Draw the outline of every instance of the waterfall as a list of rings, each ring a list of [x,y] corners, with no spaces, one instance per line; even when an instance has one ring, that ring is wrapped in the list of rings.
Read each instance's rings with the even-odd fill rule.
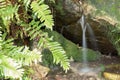
[[[100,80],[98,78],[98,74],[103,70],[101,69],[103,68],[99,67],[95,66],[97,67],[89,65],[89,63],[87,59],[88,59],[88,55],[87,57],[88,53],[87,45],[86,36],[86,31],[88,30],[89,35],[90,39],[93,39],[91,41],[92,45],[96,48],[98,48],[96,43],[96,39],[93,31],[90,25],[86,22],[85,21],[85,17],[83,14],[82,16],[79,20],[80,25],[81,23],[82,31],[82,47],[83,45],[82,51],[82,55],[83,63],[81,64],[73,64],[73,67],[71,67],[72,70],[77,73],[81,76],[82,76],[82,79],[80,80],[87,80],[87,77],[92,76],[93,76],[95,80]],[[92,78],[91,80],[93,80]],[[78,67],[75,67],[76,66]]]
[[[82,52],[83,56],[82,55],[83,61],[84,64],[82,65],[85,67],[87,67],[87,52],[86,47],[87,49],[86,37],[86,33],[85,35],[87,26],[85,24],[85,16],[83,14],[80,20],[81,25],[82,29],[82,44],[83,48]]]
[[[90,71],[91,71],[91,69],[88,65],[87,54],[88,54],[87,49],[86,34],[86,29],[87,29],[90,36],[93,40],[92,41],[93,46],[96,48],[97,48],[97,45],[95,41],[96,40],[95,36],[91,27],[88,23],[85,22],[85,17],[83,14],[81,18],[80,17],[80,22],[82,29],[82,47],[83,45],[82,53],[83,57],[82,55],[83,61],[83,66],[82,64],[83,68],[79,70],[82,71],[80,72],[86,73]],[[93,43],[93,41],[94,41],[94,42]]]
[[[98,46],[96,42],[97,40],[91,27],[89,24],[90,23],[86,23],[88,30],[89,35],[91,40],[90,42],[91,42],[95,50],[97,50]]]

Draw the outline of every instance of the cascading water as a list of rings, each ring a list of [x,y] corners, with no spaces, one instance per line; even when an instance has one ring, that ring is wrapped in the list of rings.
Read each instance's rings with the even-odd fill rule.
[[[100,80],[98,77],[99,72],[101,72],[101,67],[97,66],[90,66],[88,60],[87,59],[88,55],[87,57],[88,53],[87,45],[86,38],[86,30],[88,30],[89,36],[91,40],[91,37],[93,42],[92,43],[95,48],[98,48],[96,43],[96,39],[91,27],[88,23],[85,22],[85,17],[83,14],[79,21],[80,25],[81,23],[82,31],[82,47],[83,45],[82,53],[83,57],[82,55],[83,59],[83,63],[81,64],[82,63],[78,64],[80,63],[76,64],[72,63],[74,64],[70,64],[72,65],[71,68],[74,72],[78,73],[78,74],[83,78],[79,80],[87,80],[86,77],[89,76],[96,77],[93,79],[89,79],[92,80]]]
[[[96,38],[92,29],[90,25],[88,24],[90,23],[85,24],[87,25],[88,31],[91,41],[92,44],[95,50],[97,50],[98,46],[96,42]]]
[[[83,66],[86,67],[87,67],[87,52],[86,47],[87,49],[86,36],[85,35],[87,26],[85,24],[85,19],[84,14],[81,18],[80,23],[81,23],[82,31],[83,35],[82,33],[82,40],[83,52],[83,64],[84,62]]]
[[[88,29],[89,34],[92,39],[96,40],[96,39],[92,30],[92,29],[89,24],[85,22],[85,17],[83,14],[80,20],[80,22],[82,29],[82,43],[83,49],[82,53],[83,57],[83,66],[81,67],[84,67],[80,69],[80,72],[84,73],[91,72],[93,69],[88,66],[87,54],[88,52],[87,53],[87,48],[86,35],[86,31],[87,27]],[[93,46],[96,47],[97,47],[97,44],[94,42]]]

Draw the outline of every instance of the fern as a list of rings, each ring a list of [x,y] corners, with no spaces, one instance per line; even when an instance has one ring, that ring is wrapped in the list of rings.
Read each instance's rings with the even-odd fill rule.
[[[3,48],[4,50],[3,45],[4,41],[2,39],[2,33],[0,30],[0,74],[2,77],[5,76],[5,78],[11,77],[14,78],[18,78],[22,77],[23,71],[25,70],[21,69],[21,65],[18,63],[13,59],[7,56],[2,52],[4,51]],[[1,28],[0,27],[0,29],[1,29]],[[10,63],[12,64],[9,64]]]
[[[33,52],[28,50],[28,48],[26,49],[25,47],[25,49],[21,51],[21,49],[24,49],[22,48],[14,47],[14,49],[12,49],[13,47],[12,48],[8,47],[10,48],[6,47],[9,49],[3,49],[1,53],[0,51],[1,55],[5,55],[3,56],[1,56],[4,58],[0,58],[2,59],[1,62],[2,60],[1,66],[5,66],[3,68],[4,73],[3,73],[6,78],[7,76],[10,77],[14,78],[18,78],[22,77],[23,73],[23,69],[21,68],[21,64],[23,66],[24,65],[28,65],[32,63],[32,61],[39,60],[40,58],[40,54],[36,54],[34,50]],[[12,75],[15,74],[16,73],[16,75]],[[10,65],[8,64],[11,63]],[[7,55],[6,53],[7,51]],[[7,57],[3,57],[5,56]]]
[[[21,47],[13,46],[12,42],[10,41],[12,40],[6,40],[8,41],[4,41],[1,46],[2,46],[2,51],[3,49],[2,54],[3,54],[7,56],[11,57],[18,61],[23,62],[21,63],[26,65],[27,63],[28,65],[32,63],[32,61],[36,59],[40,59],[41,58],[40,53],[41,52],[34,51],[36,50],[30,51],[28,47]]]
[[[24,73],[24,68],[23,70],[21,64],[18,63],[13,59],[4,55],[0,54],[0,62],[1,60],[0,65],[0,70],[1,74],[0,75],[3,74],[1,75],[6,77],[4,78],[10,78],[8,77],[17,78],[21,78],[23,73]]]
[[[49,8],[49,6],[44,3],[44,0],[20,0],[16,1],[16,0],[12,2],[11,0],[0,0],[0,27],[1,25],[0,32],[0,76],[7,78],[12,78],[14,79],[23,77],[25,70],[23,66],[28,66],[34,62],[37,63],[37,61],[41,61],[41,52],[36,49],[35,49],[32,51],[30,51],[28,47],[24,46],[20,47],[14,45],[13,42],[14,39],[9,39],[5,36],[6,34],[9,38],[11,36],[7,35],[10,33],[10,27],[13,21],[15,24],[15,26],[12,26],[13,28],[17,26],[18,26],[23,29],[22,30],[18,30],[17,29],[18,33],[14,35],[20,35],[20,33],[22,33],[31,38],[30,40],[33,40],[38,38],[39,41],[38,46],[40,46],[41,49],[45,48],[49,48],[53,55],[54,63],[59,64],[63,67],[63,69],[67,71],[69,68],[69,63],[66,55],[64,50],[58,42],[53,42],[53,40],[48,37],[48,33],[43,30],[50,29],[52,30],[52,26],[54,25],[53,17]],[[20,18],[19,18],[21,14],[19,11],[19,10],[21,7],[26,10],[22,12],[29,16],[25,17],[25,15],[21,18]],[[47,26],[43,29],[41,29],[45,26]],[[26,20],[22,19],[22,18],[26,18],[24,19]],[[15,3],[15,4],[12,3],[16,2]],[[30,12],[30,14],[27,13]],[[13,32],[15,31],[13,30],[12,30]],[[29,20],[30,18],[30,22]],[[21,4],[22,3],[24,4]],[[10,63],[12,64],[9,64]]]
[[[26,12],[27,11],[30,4],[31,0],[23,0],[23,4],[25,5]]]
[[[0,7],[4,7],[2,8],[0,8],[0,17],[2,18],[3,22],[3,24],[7,27],[4,27],[8,30],[6,31],[9,32],[9,27],[11,20],[13,20],[15,14],[17,13],[18,9],[19,6],[15,5],[15,6],[9,4],[7,5],[6,6],[7,2],[5,5],[4,1],[2,2],[0,2],[4,4],[0,6]]]
[[[46,38],[48,39],[44,38],[41,38],[39,41],[38,46],[41,46],[48,49],[52,52],[53,58],[53,63],[57,64],[61,64],[60,65],[63,69],[64,70],[67,72],[68,69],[69,71],[69,66],[70,66],[68,58],[66,55],[64,50],[59,43],[52,40],[52,38]]]
[[[35,50],[31,51],[26,47],[21,47],[13,46],[12,40],[10,40],[4,41],[2,38],[2,32],[0,32],[0,72],[1,72],[0,74],[1,76],[5,76],[5,78],[10,78],[8,77],[17,78],[21,78],[24,72],[24,69],[22,68],[23,64],[25,67],[25,65],[29,65],[33,62],[31,61],[39,61],[37,60],[41,59],[40,53],[36,51]]]
[[[66,55],[64,50],[58,42],[49,41],[46,43],[46,47],[49,48],[53,55],[53,60],[54,58],[53,62],[57,64],[60,63],[61,67],[63,67],[63,68],[66,72],[68,70],[70,65],[68,61],[69,61]]]
[[[66,72],[69,68],[69,62],[64,50],[58,42],[54,42],[49,38],[48,37],[47,33],[42,31],[41,28],[43,25],[44,24],[39,25],[40,23],[33,20],[33,22],[32,20],[29,24],[29,27],[25,30],[28,31],[28,35],[31,36],[31,39],[34,39],[39,36],[40,38],[39,42],[38,43],[39,48],[40,47],[47,48],[52,52],[54,61],[52,61],[56,64],[60,63],[61,66]]]
[[[27,33],[28,32],[28,36],[31,36],[31,39],[35,39],[39,35],[40,36],[42,35],[42,31],[40,30],[42,26],[43,27],[43,24],[40,24],[40,22],[38,21],[33,20],[29,23],[28,27],[25,29]],[[40,25],[39,24],[40,24]]]
[[[51,15],[51,11],[49,10],[49,6],[44,4],[44,0],[39,1],[37,0],[35,1],[33,1],[31,5],[31,7],[35,15],[37,15],[38,18],[40,18],[40,21],[43,22],[44,25],[48,28],[52,29],[53,24],[54,26],[53,16]]]

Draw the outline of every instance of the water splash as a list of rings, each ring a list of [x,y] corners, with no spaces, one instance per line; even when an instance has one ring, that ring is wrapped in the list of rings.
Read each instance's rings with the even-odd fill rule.
[[[80,72],[84,73],[91,72],[93,69],[88,66],[87,53],[89,53],[87,52],[87,42],[86,42],[86,28],[88,31],[91,38],[93,39],[94,42],[92,42],[92,43],[94,47],[97,48],[97,45],[95,41],[96,39],[95,36],[91,27],[89,24],[85,22],[85,16],[84,15],[82,15],[81,19],[80,19],[80,23],[82,28],[82,46],[83,46],[82,54],[83,55],[82,58],[83,58],[83,66],[82,66],[83,68],[80,68]],[[88,29],[87,28],[88,28]]]
[[[97,45],[95,42],[96,39],[93,31],[92,30],[92,29],[89,24],[85,22],[85,17],[83,14],[82,16],[79,20],[80,25],[81,23],[82,31],[82,47],[83,45],[82,53],[83,57],[82,55],[83,59],[83,63],[82,64],[80,63],[73,63],[75,62],[71,63],[70,69],[71,67],[72,71],[78,74],[82,77],[83,76],[82,80],[86,80],[86,77],[93,76],[91,77],[95,77],[94,80],[102,80],[98,78],[98,73],[99,75],[101,71],[101,67],[98,67],[99,65],[94,66],[96,65],[89,65],[92,63],[88,63],[87,56],[88,52],[86,38],[86,30],[88,30],[88,32],[91,38],[93,38],[93,42],[94,40],[93,44],[94,42],[95,44],[92,46],[97,47]]]

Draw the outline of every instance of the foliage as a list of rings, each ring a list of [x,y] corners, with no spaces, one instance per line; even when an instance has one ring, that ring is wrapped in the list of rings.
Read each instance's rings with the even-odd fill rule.
[[[65,51],[64,50],[59,43],[52,40],[52,38],[48,38],[48,37],[47,33],[40,30],[40,28],[41,28],[43,24],[39,25],[39,22],[31,21],[29,25],[30,26],[32,27],[29,27],[26,29],[29,33],[29,31],[31,32],[27,35],[31,36],[31,39],[33,39],[37,36],[39,35],[39,37],[41,37],[41,39],[39,41],[38,46],[40,47],[47,48],[52,52],[54,61],[53,62],[57,64],[60,63],[61,67],[63,67],[63,69],[67,71],[69,69],[69,65],[67,57],[65,54]],[[40,35],[38,34],[42,34]],[[31,30],[33,31],[30,31]]]
[[[50,37],[52,35],[53,37],[54,35],[53,40],[59,42],[63,47],[66,52],[68,57],[71,58],[72,57],[74,61],[82,61],[82,47],[80,47],[70,41],[66,39],[61,35],[55,31],[50,32],[52,31],[47,31],[49,34]],[[92,49],[87,49],[88,51],[87,60],[90,61],[96,60],[100,58],[100,53],[96,51],[90,50]]]
[[[115,20],[119,21],[120,19],[119,15],[120,17],[120,1],[118,0],[96,0],[98,1],[94,0],[89,0],[88,2],[95,6],[97,8],[98,12],[99,15],[102,11],[103,12],[107,13],[107,15],[109,15]]]
[[[113,27],[109,25],[107,28],[107,29],[106,33],[110,41],[115,47],[117,49],[119,56],[120,54],[120,38],[119,29],[120,31],[119,27]]]
[[[48,33],[43,30],[49,29],[52,30],[52,26],[54,25],[53,17],[49,8],[49,6],[44,3],[44,0],[13,0],[15,1],[9,0],[0,0],[0,27],[1,25],[0,32],[1,30],[0,35],[0,76],[2,76],[4,78],[11,78],[15,79],[19,78],[19,79],[23,77],[27,79],[27,75],[25,76],[23,76],[26,71],[23,66],[29,66],[33,61],[35,62],[42,58],[41,57],[40,53],[44,48],[48,48],[52,53],[52,54],[54,61],[55,64],[60,64],[66,72],[69,68],[69,63],[66,55],[64,50],[58,42],[54,42],[52,38],[50,37],[48,37]],[[34,49],[31,51],[28,47],[16,46],[13,43],[14,39],[21,38],[24,42],[24,38],[29,36],[31,41],[38,40],[38,49]],[[10,38],[15,38],[12,40],[8,38]],[[37,50],[40,49],[39,51]],[[9,64],[10,63],[12,64]]]
[[[103,26],[107,26],[106,31],[106,33],[108,37],[111,42],[115,47],[117,49],[119,56],[120,54],[120,45],[119,47],[120,43],[120,34],[119,36],[120,31],[119,33],[120,27],[120,16],[119,18],[120,14],[120,1],[118,0],[96,0],[98,1],[94,0],[88,0],[90,1],[86,0],[91,4],[94,5],[97,10],[96,12],[96,16],[97,15],[107,16],[105,15],[109,16],[109,18],[113,19],[108,21],[110,21],[111,24],[112,22],[112,20],[115,24],[114,25],[110,25],[105,23],[105,24],[102,23]]]
[[[45,45],[49,50],[50,48],[51,53],[52,51],[53,57],[53,62],[57,64],[60,63],[61,67],[63,67],[63,69],[67,71],[69,69],[68,65],[69,66],[68,60],[66,55],[65,54],[64,56],[65,52],[64,50],[58,42],[55,42],[48,40],[47,44]],[[61,53],[62,53],[62,54],[61,55]],[[58,58],[58,56],[59,56],[59,57]]]
[[[39,41],[38,46],[43,48],[47,48],[52,52],[54,61],[53,62],[57,64],[60,63],[61,67],[63,67],[63,68],[66,72],[69,68],[69,65],[67,57],[65,54],[65,51],[64,50],[58,42],[53,41],[52,37],[50,38],[49,39],[47,33],[40,30],[40,28],[41,28],[43,24],[39,25],[39,22],[31,21],[29,25],[30,26],[32,27],[28,27],[26,30],[31,33],[27,34],[32,37],[30,38],[33,39],[37,36],[41,37]]]
[[[51,14],[50,16],[51,12],[48,8],[49,8],[49,6],[44,4],[45,3],[41,0],[42,1],[34,1],[31,3],[31,7],[35,15],[37,15],[37,17],[41,20],[39,21],[43,22],[43,24],[47,27],[52,29],[53,23],[53,18]]]
[[[29,65],[33,62],[31,61],[39,60],[41,57],[39,53],[38,55],[35,51],[31,51],[26,47],[20,47],[14,46],[11,39],[5,40],[2,39],[2,33],[0,36],[1,41],[0,39],[0,76],[7,78],[8,78],[10,77],[15,79],[16,78],[21,78],[24,72],[24,68],[23,70],[22,66]]]

